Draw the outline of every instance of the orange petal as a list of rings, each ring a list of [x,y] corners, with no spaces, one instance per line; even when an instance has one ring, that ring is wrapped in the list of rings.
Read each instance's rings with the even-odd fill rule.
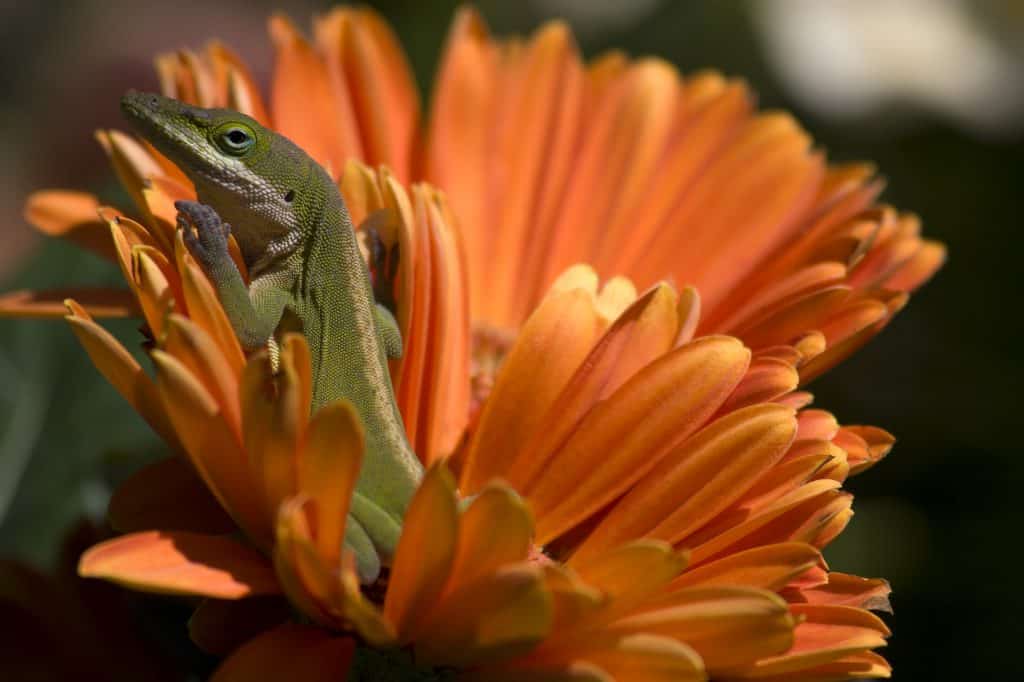
[[[608,601],[606,607],[594,616],[606,621],[631,609],[651,595],[659,592],[682,572],[687,562],[685,555],[675,551],[667,543],[644,539],[634,541],[611,550],[585,559],[572,558],[571,566],[587,585],[599,591]]]
[[[338,636],[317,627],[289,623],[265,633],[243,645],[225,661],[210,678],[210,682],[250,682],[254,680],[293,680],[297,682],[343,682],[347,679],[355,650],[354,641],[348,637]]]
[[[43,190],[32,193],[26,201],[24,209],[24,218],[41,232],[50,236],[61,237],[112,262],[115,257],[108,230],[104,221],[100,219],[97,214],[99,203],[93,195],[81,192],[64,190]]]
[[[589,350],[599,330],[599,321],[591,289],[570,289],[550,294],[527,322],[504,363],[491,393],[484,407],[462,471],[460,486],[464,493],[471,494],[478,491],[493,477],[507,474],[508,466],[540,425],[542,419]]]
[[[782,457],[792,442],[796,429],[794,413],[787,408],[774,405],[756,405],[719,419],[687,441],[656,467],[613,508],[579,549],[581,555],[599,552],[631,537],[651,536],[673,543],[681,541],[735,501],[766,471]]]
[[[275,61],[270,100],[271,115],[276,129],[306,151],[312,157],[331,172],[340,173],[348,157],[362,158],[362,153],[358,143],[358,129],[345,103],[339,100],[332,88],[328,67],[288,19],[278,13],[270,18],[268,26],[275,49]]]
[[[229,533],[235,529],[234,521],[229,517],[190,465],[179,457],[170,457],[142,468],[117,487],[111,498],[108,509],[108,519],[115,530],[123,533],[153,529],[192,531],[210,534]]]
[[[756,548],[730,555],[685,572],[672,582],[672,588],[726,586],[747,586],[776,591],[815,566],[824,567],[824,562],[818,550],[810,545],[803,543],[781,543]]]
[[[300,371],[296,368],[293,358],[287,357],[283,347],[276,373],[268,353],[262,351],[251,357],[243,373],[239,387],[245,448],[248,460],[263,488],[264,502],[269,513],[273,514],[284,499],[295,495],[298,490],[298,475],[296,457],[308,421],[310,396],[300,379]]]
[[[225,81],[226,91],[225,106],[248,115],[264,125],[269,125],[269,116],[255,80],[245,63],[228,48],[219,42],[213,40],[206,49],[211,63]]]
[[[491,483],[473,498],[469,506],[461,515],[456,550],[448,583],[445,588],[445,599],[462,587],[497,571],[503,566],[527,560],[532,540],[533,523],[525,502],[510,488],[499,483]]]
[[[148,217],[148,206],[142,193],[151,178],[166,176],[165,172],[159,163],[144,146],[131,137],[120,131],[109,130],[107,131],[97,131],[96,136],[109,158],[122,185],[132,199],[136,207]]]
[[[659,243],[669,246],[666,240],[672,234],[686,235],[676,227],[681,224],[676,218],[681,200],[687,196],[709,166],[735,138],[737,132],[749,118],[753,98],[744,83],[727,81],[718,74],[706,73],[694,77],[684,84],[681,94],[681,109],[677,129],[682,131],[666,148],[662,168],[650,179],[649,200],[638,207],[631,232],[634,236],[622,243],[622,249],[608,265],[614,269],[641,272],[636,266],[637,261],[650,257],[650,251],[662,248]],[[654,268],[646,272],[666,272]]]
[[[468,229],[480,229],[493,224],[486,236],[490,257],[485,280],[488,286],[481,290],[470,289],[471,295],[479,297],[477,291],[494,291],[495,297],[476,305],[481,311],[493,309],[485,318],[504,326],[515,324],[530,311],[525,304],[535,301],[558,272],[579,258],[578,252],[570,259],[561,258],[544,272],[538,266],[550,259],[544,256],[560,248],[556,240],[562,232],[547,228],[553,210],[564,216],[564,198],[559,190],[570,174],[579,169],[570,162],[570,146],[577,133],[572,128],[572,113],[578,108],[582,87],[578,54],[570,31],[562,21],[550,21],[540,27],[518,51],[506,53],[491,115],[483,124],[492,127],[493,158],[502,158],[501,200],[492,206],[491,221],[465,222]],[[516,288],[530,287],[525,296],[513,296]],[[483,264],[474,260],[471,252],[470,267]],[[492,187],[484,197],[496,198]],[[439,186],[449,188],[450,184],[440,181]]]
[[[465,586],[436,608],[434,615],[438,626],[424,630],[416,639],[415,650],[417,663],[429,665],[460,666],[496,662],[524,653],[533,647],[549,633],[552,622],[552,606],[550,596],[544,588],[541,569],[535,565],[510,565]]]
[[[839,425],[833,414],[823,410],[811,409],[801,411],[798,416],[798,440],[811,439],[831,440],[838,433]]]
[[[313,504],[307,496],[301,494],[285,500],[277,509],[275,528],[274,565],[283,590],[292,604],[316,623],[328,628],[336,628],[339,621],[333,608],[340,589],[340,583],[334,567],[328,567],[322,560],[313,543],[311,521],[314,515]]]
[[[54,318],[63,317],[67,314],[66,299],[73,299],[94,318],[121,318],[139,315],[139,306],[133,294],[129,290],[102,288],[76,288],[39,291],[21,290],[3,293],[0,297],[0,317],[39,318]]]
[[[692,588],[670,593],[645,605],[643,611],[618,621],[608,627],[611,631],[623,633],[641,633],[666,636],[685,642],[699,653],[710,675],[717,678],[716,671],[754,662],[760,658],[786,652],[792,644],[794,620],[782,599],[769,592],[750,588],[730,587],[710,587],[706,588]]]
[[[435,185],[449,189],[453,209],[466,229],[467,260],[470,266],[486,254],[489,244],[488,233],[481,229],[489,197],[488,177],[485,168],[493,151],[491,119],[499,112],[497,101],[501,89],[498,74],[500,59],[497,47],[491,44],[479,12],[469,7],[458,10],[453,20],[439,67],[429,120],[428,149],[426,156],[426,175]],[[484,275],[478,267],[469,271],[473,318],[500,323],[504,321],[487,315],[488,301],[480,301]]]
[[[834,438],[834,442],[840,447],[847,451],[850,462],[851,474],[860,473],[884,458],[891,450],[895,443],[895,437],[884,430],[876,427],[866,426],[846,426],[841,428]],[[864,449],[859,449],[862,442]]]
[[[748,670],[757,676],[780,675],[832,662],[847,656],[885,645],[885,639],[891,632],[880,619],[864,610],[843,606],[794,605],[792,609],[795,616],[804,620],[796,627],[793,647],[783,655],[760,660]]]
[[[793,364],[776,358],[760,357],[754,359],[742,380],[720,409],[720,414],[726,414],[748,406],[774,401],[796,389],[799,384],[800,377]]]
[[[827,584],[791,592],[787,591],[786,595],[792,602],[804,602],[812,604],[841,605],[892,613],[889,597],[891,590],[889,583],[881,579],[868,579],[841,573],[829,573]]]
[[[377,607],[362,592],[356,572],[354,556],[350,554],[344,556],[340,583],[341,587],[338,606],[347,623],[351,624],[367,643],[380,649],[391,648],[397,646],[397,637],[394,628]]]
[[[558,653],[595,664],[618,680],[628,680],[632,682],[704,682],[707,678],[702,659],[690,646],[673,638],[643,633],[623,636],[609,636],[598,633],[587,642]]]
[[[654,467],[673,447],[698,429],[717,409],[736,385],[747,367],[751,353],[738,340],[727,337],[705,337],[679,348],[646,367],[587,415],[574,435],[555,457],[527,494],[538,520],[537,529],[538,542],[544,544],[565,532],[617,497]]]
[[[690,286],[682,288],[679,294],[677,310],[677,317],[679,321],[679,334],[676,340],[676,346],[683,345],[692,340],[701,320],[701,306],[699,294],[696,288]]]
[[[182,287],[189,318],[205,330],[213,339],[236,376],[240,376],[245,363],[243,352],[229,320],[212,286],[200,268],[187,252],[181,234],[176,234],[174,251],[177,267],[181,275]]]
[[[313,416],[306,431],[303,449],[298,461],[298,488],[315,503],[316,523],[315,544],[325,563],[330,566],[339,565],[343,542],[345,522],[353,489],[360,469],[364,448],[363,428],[357,413],[348,401],[339,401],[324,406]]]
[[[332,91],[336,98],[347,102],[354,117],[355,132],[361,140],[362,158],[371,166],[385,165],[392,168],[402,182],[409,182],[414,139],[417,131],[419,107],[417,91],[408,64],[390,27],[372,9],[338,7],[316,22],[317,43],[323,54],[331,79]]]
[[[834,312],[848,299],[850,292],[848,287],[837,285],[796,297],[770,310],[763,316],[737,330],[736,334],[752,347],[756,348],[789,342],[804,333],[817,329],[821,322]]]
[[[407,325],[404,338],[418,339],[418,343],[409,344],[402,360],[396,394],[410,438],[419,457],[428,464],[441,457],[451,454],[462,435],[469,411],[470,327],[466,295],[463,284],[464,270],[458,233],[454,231],[450,212],[442,196],[425,184],[413,188],[413,224],[407,226],[413,234],[400,234],[399,253],[407,253],[401,242],[407,239],[415,250],[411,269],[407,258],[401,258],[399,277],[399,321]],[[386,195],[397,195],[400,190],[391,178],[387,178]],[[412,291],[406,286],[410,279],[414,280]]]
[[[750,538],[767,525],[792,510],[808,504],[816,504],[823,499],[832,499],[840,484],[832,480],[821,480],[808,483],[774,501],[753,513],[749,510],[741,508],[724,514],[717,520],[687,541],[687,545],[692,547],[691,560],[694,565],[725,555],[727,550],[738,551],[737,546],[744,542],[750,542]]]
[[[384,606],[384,615],[395,627],[402,642],[408,642],[415,636],[417,628],[429,614],[448,579],[455,556],[458,527],[458,515],[454,480],[442,463],[427,469],[419,488],[411,500],[403,525],[402,533],[396,551]]]
[[[262,555],[228,536],[217,536],[179,531],[149,531],[124,536],[95,545],[81,556],[78,572],[81,576],[107,579],[133,589],[167,594],[198,595],[222,599],[238,599],[250,595],[277,594],[280,590],[269,562]]]
[[[239,403],[239,380],[210,336],[200,327],[188,319],[173,313],[168,319],[166,326],[166,335],[161,344],[161,349],[172,355],[180,362],[197,378],[216,401],[232,434],[240,441],[242,432],[241,407]]]
[[[658,285],[633,302],[615,321],[595,344],[550,409],[532,442],[523,447],[509,468],[515,473],[510,478],[514,484],[532,480],[546,464],[557,448],[565,442],[595,404],[607,398],[642,368],[671,349],[677,337],[676,294],[666,285]]]
[[[938,242],[926,241],[915,255],[891,274],[885,282],[886,288],[898,291],[912,291],[924,284],[944,263],[946,259],[946,247]]]
[[[759,682],[827,682],[860,679],[873,680],[891,678],[892,668],[885,659],[871,651],[862,651],[827,662],[778,674],[761,675],[757,673],[744,672],[738,673],[736,677],[723,679],[755,679]]]
[[[134,246],[131,250],[131,267],[135,277],[135,290],[147,324],[153,337],[163,341],[165,334],[165,319],[178,306],[183,306],[175,297],[167,272],[169,264],[157,262],[163,256],[158,250],[147,246]]]

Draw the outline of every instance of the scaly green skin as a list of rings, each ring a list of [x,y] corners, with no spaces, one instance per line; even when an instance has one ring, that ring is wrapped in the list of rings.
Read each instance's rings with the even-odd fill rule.
[[[350,400],[360,415],[366,435],[366,451],[346,529],[346,544],[355,552],[361,580],[371,583],[395,550],[405,509],[422,476],[422,468],[408,442],[394,398],[386,357],[400,355],[400,336],[391,314],[375,303],[368,274],[349,216],[336,185],[319,165],[293,143],[242,114],[229,110],[195,108],[161,96],[130,91],[122,98],[122,111],[138,132],[186,173],[195,185],[199,202],[177,202],[178,220],[189,250],[210,278],[242,345],[252,350],[272,344],[275,332],[297,328],[304,333],[312,353],[313,410],[338,399]],[[250,272],[248,289],[227,251],[227,234],[234,234]]]

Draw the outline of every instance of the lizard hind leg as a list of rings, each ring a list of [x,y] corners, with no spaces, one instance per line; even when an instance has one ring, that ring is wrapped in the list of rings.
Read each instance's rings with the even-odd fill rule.
[[[387,357],[390,359],[397,359],[402,357],[403,353],[403,342],[397,322],[391,312],[385,307],[378,302],[374,308],[376,327],[382,339]]]
[[[356,518],[349,514],[347,518],[344,541],[345,550],[353,552],[356,562],[356,570],[361,584],[366,585],[371,584],[377,580],[381,571],[381,560],[369,535]]]

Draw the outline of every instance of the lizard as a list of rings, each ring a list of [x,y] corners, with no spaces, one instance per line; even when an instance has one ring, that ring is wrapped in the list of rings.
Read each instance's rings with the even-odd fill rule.
[[[392,314],[375,300],[368,270],[341,192],[324,168],[288,138],[233,110],[195,107],[160,95],[130,91],[121,100],[122,113],[137,133],[177,166],[194,184],[198,201],[177,201],[177,223],[187,248],[211,282],[239,340],[244,349],[276,348],[275,334],[297,322],[310,348],[313,382],[312,411],[339,399],[352,402],[365,432],[365,454],[346,523],[345,546],[354,553],[360,582],[371,584],[395,552],[406,507],[424,472],[408,441],[388,371],[388,357],[401,357],[401,335]],[[248,286],[229,254],[227,236],[233,234],[249,272]]]

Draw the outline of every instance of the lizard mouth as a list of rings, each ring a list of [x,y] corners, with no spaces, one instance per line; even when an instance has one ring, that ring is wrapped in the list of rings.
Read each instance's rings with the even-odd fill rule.
[[[182,169],[206,172],[212,169],[212,162],[201,153],[207,142],[199,124],[211,117],[207,111],[188,106],[176,100],[156,94],[129,90],[121,99],[120,105],[123,115],[136,132]]]

